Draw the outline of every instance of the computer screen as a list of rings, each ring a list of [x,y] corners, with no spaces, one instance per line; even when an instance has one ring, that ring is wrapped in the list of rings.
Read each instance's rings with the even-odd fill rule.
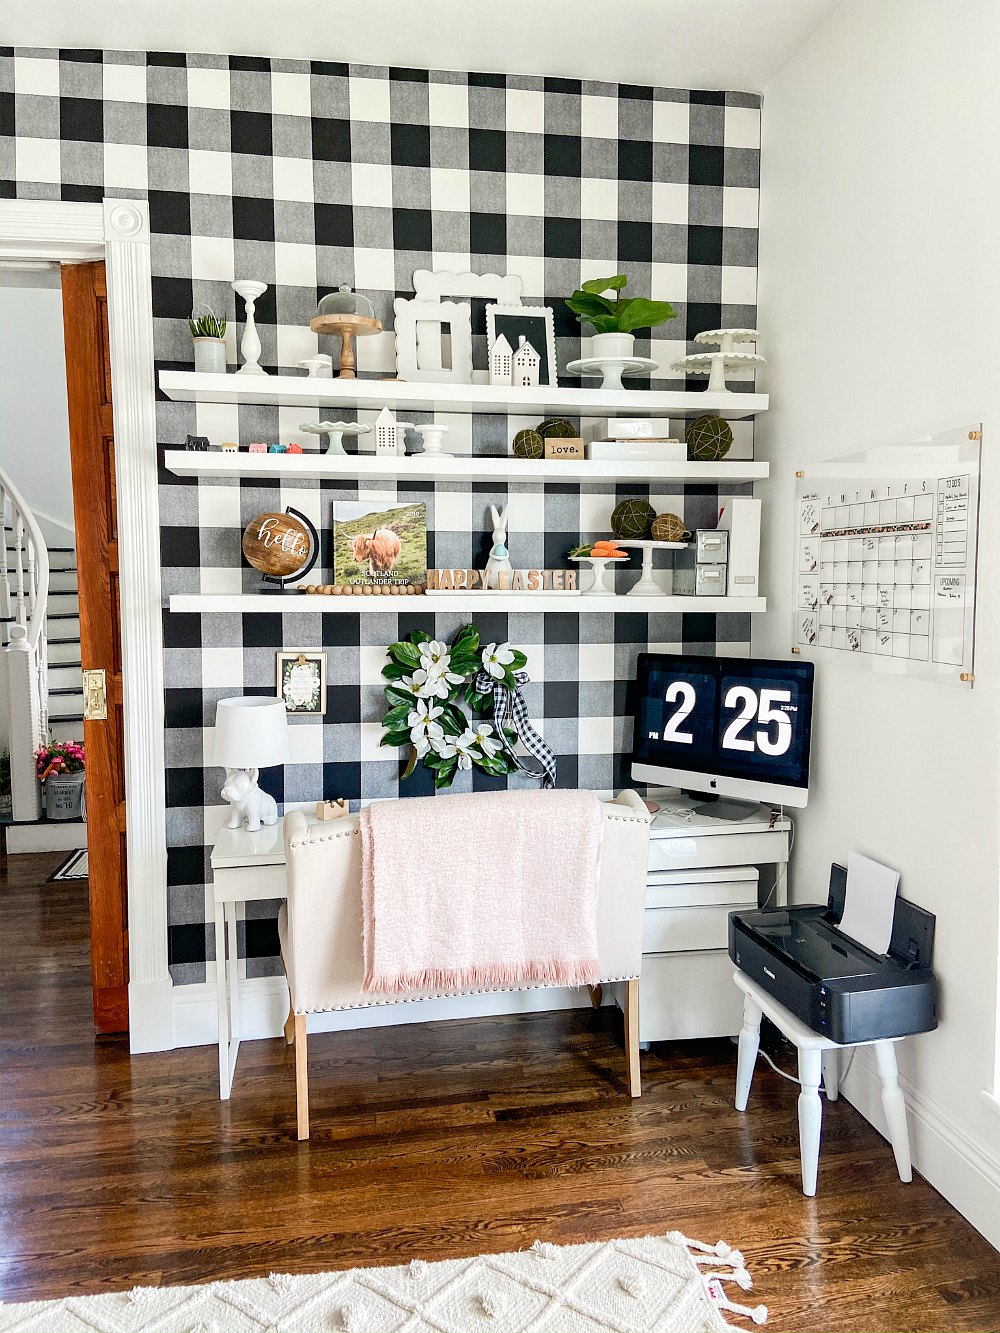
[[[803,662],[643,653],[639,655],[632,774],[637,780],[663,783],[694,791],[804,806],[808,795],[814,664]]]

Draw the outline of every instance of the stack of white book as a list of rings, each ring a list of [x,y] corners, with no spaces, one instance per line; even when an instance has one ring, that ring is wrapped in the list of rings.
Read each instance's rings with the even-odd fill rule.
[[[607,461],[620,461],[624,460],[669,463],[687,461],[687,449],[684,441],[667,435],[669,424],[666,418],[616,418],[596,421],[585,433],[587,444],[587,457],[592,460]]]

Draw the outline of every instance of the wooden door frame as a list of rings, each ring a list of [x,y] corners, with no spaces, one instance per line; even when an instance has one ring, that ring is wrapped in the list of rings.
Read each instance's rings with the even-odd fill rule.
[[[147,201],[105,199],[102,204],[25,200],[0,200],[0,260],[104,261],[106,265],[114,421],[120,567],[126,809],[130,1048],[133,1053],[174,1047],[172,986],[167,961],[167,904],[165,810],[163,658],[149,214]]]

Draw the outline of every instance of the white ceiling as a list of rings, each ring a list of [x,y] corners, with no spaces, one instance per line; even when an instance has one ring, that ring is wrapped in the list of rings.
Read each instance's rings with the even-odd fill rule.
[[[79,47],[256,55],[451,70],[559,76],[667,87],[760,91],[832,12],[840,0],[527,0],[492,3],[485,0],[106,0],[94,4],[57,0],[31,5],[22,0],[0,0],[0,26],[6,44],[21,47]]]

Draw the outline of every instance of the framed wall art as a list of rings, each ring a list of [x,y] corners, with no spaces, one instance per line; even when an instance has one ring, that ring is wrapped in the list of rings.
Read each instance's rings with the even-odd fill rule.
[[[538,384],[555,386],[557,382],[557,367],[555,343],[553,310],[548,307],[491,304],[486,307],[488,346],[491,352],[496,339],[503,334],[512,350],[516,354],[523,336],[539,356]]]
[[[325,651],[313,649],[293,649],[276,652],[276,689],[278,697],[282,699],[289,714],[323,716],[327,706],[327,655]]]

